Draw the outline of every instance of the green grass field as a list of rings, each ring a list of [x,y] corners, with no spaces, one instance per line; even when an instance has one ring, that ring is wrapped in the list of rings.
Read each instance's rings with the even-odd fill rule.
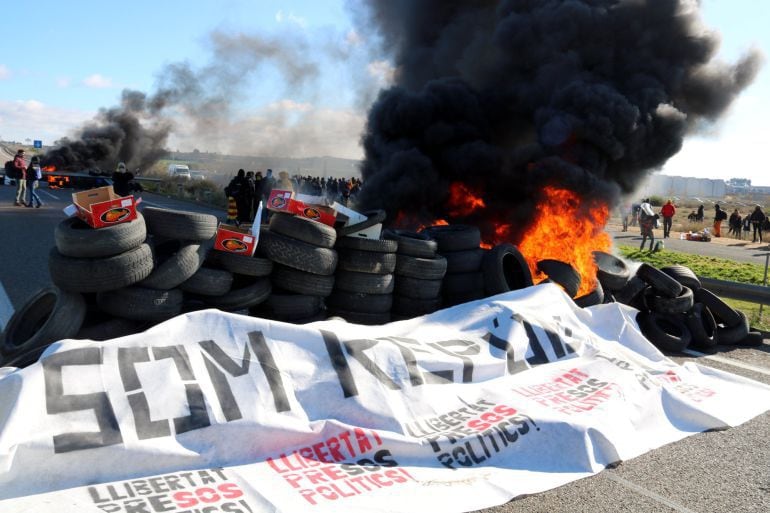
[[[762,285],[764,280],[765,270],[764,265],[737,262],[729,260],[667,250],[657,252],[639,251],[637,247],[625,246],[620,245],[617,250],[626,259],[639,262],[644,262],[658,268],[673,264],[678,264],[690,267],[697,275],[721,280]],[[733,307],[744,312],[749,318],[752,328],[770,332],[770,306],[766,306],[761,309],[759,304],[725,298],[724,300]]]

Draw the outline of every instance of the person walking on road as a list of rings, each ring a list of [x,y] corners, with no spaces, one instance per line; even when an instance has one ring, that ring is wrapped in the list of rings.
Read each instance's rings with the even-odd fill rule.
[[[650,251],[653,251],[654,241],[654,234],[653,230],[655,223],[656,215],[653,211],[648,199],[645,199],[640,206],[639,213],[639,219],[638,219],[642,237],[639,251],[643,251],[647,237],[650,241]]]
[[[13,165],[16,170],[16,182],[17,188],[14,206],[25,206],[24,200],[26,195],[26,163],[24,157],[25,153],[23,149],[18,149],[13,161]]]
[[[663,237],[665,238],[669,238],[670,232],[672,226],[673,218],[676,212],[675,206],[673,204],[671,200],[668,200],[666,204],[661,208],[661,215],[663,218],[663,228],[664,232]]]
[[[29,166],[26,171],[26,188],[29,193],[29,199],[26,204],[26,207],[32,208],[34,203],[36,203],[35,207],[40,208],[43,204],[36,191],[39,186],[39,182],[42,178],[42,172],[38,156],[33,156]]]
[[[721,222],[728,218],[726,211],[720,208],[720,206],[717,202],[715,205],[715,215],[713,223],[713,237],[721,237]]]
[[[756,205],[754,210],[751,214],[749,218],[753,228],[753,242],[762,242],[762,232],[763,226],[766,216],[759,205]]]

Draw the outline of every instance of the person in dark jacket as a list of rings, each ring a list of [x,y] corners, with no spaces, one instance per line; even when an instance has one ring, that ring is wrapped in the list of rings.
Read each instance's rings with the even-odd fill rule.
[[[766,216],[759,205],[756,205],[754,210],[751,214],[749,218],[753,228],[753,242],[762,242],[762,232],[763,226]]]
[[[25,206],[24,200],[26,195],[26,169],[27,167],[24,155],[25,153],[23,149],[18,149],[13,161],[13,165],[16,169],[16,176],[17,174],[16,182],[17,188],[14,206]]]
[[[26,187],[29,194],[29,199],[25,206],[31,208],[36,201],[35,207],[40,208],[43,204],[36,191],[39,186],[39,182],[42,178],[42,171],[40,165],[40,161],[38,156],[33,156],[29,166],[26,171]]]
[[[239,169],[237,174],[230,182],[225,190],[228,197],[234,198],[237,208],[237,219],[239,223],[244,222],[251,222],[250,218],[251,210],[249,202],[250,192],[250,187],[244,169]]]
[[[127,171],[126,164],[120,161],[117,166],[116,170],[112,175],[113,189],[116,194],[120,196],[129,196],[131,193],[131,187],[130,182],[134,179],[134,175],[131,172]]]

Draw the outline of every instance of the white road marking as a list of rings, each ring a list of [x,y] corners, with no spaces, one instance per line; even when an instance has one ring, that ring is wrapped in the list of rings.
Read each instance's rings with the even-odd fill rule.
[[[59,198],[55,195],[47,191],[41,190],[38,191],[42,193],[43,193],[52,198],[56,200],[57,200],[61,199]]]
[[[605,471],[606,477],[615,482],[639,494],[649,498],[666,506],[680,513],[695,513],[694,511],[674,501],[634,483],[623,478],[609,471]]]
[[[162,205],[142,199],[142,203],[140,204],[145,204],[153,207],[160,208],[170,208],[170,207]]]
[[[0,281],[0,331],[3,331],[14,312],[14,308],[9,299],[3,286]]]
[[[705,358],[710,360],[744,369],[753,372],[765,375],[770,376],[770,370],[764,367],[760,367],[744,363],[740,361],[715,355],[706,354],[696,351],[686,349],[681,352],[701,358]]]

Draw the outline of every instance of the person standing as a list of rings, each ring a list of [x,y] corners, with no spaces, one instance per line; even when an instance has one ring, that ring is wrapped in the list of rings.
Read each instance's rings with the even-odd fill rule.
[[[704,218],[704,207],[701,203],[698,208],[697,211],[696,216],[695,218],[696,222],[703,222]]]
[[[759,205],[756,205],[754,210],[751,214],[749,218],[753,228],[753,242],[762,242],[762,230],[763,226],[766,216]]]
[[[742,217],[738,209],[736,208],[729,218],[728,223],[729,229],[728,234],[734,235],[737,239],[741,239]]]
[[[728,217],[725,210],[721,209],[718,203],[715,206],[715,215],[713,223],[713,237],[721,237],[721,223]]]
[[[134,175],[130,172],[127,171],[126,164],[122,162],[119,162],[115,171],[111,176],[113,183],[113,189],[116,194],[120,196],[129,196],[131,193],[131,188],[130,181],[134,179]]]
[[[24,206],[24,201],[26,194],[26,170],[27,166],[24,157],[25,153],[23,149],[18,149],[13,161],[13,165],[16,171],[16,182],[17,188],[14,206]]]
[[[663,222],[664,238],[669,238],[673,220],[676,210],[671,200],[668,200],[666,204],[661,208],[661,215],[663,218]]]
[[[26,171],[26,188],[29,193],[29,199],[26,204],[26,207],[32,208],[34,203],[36,202],[35,208],[40,208],[43,204],[36,191],[39,186],[39,182],[42,178],[42,172],[38,156],[33,156],[29,166]]]
[[[639,251],[643,251],[647,237],[650,241],[650,251],[653,251],[654,241],[654,233],[653,231],[655,223],[655,214],[653,211],[648,199],[645,199],[640,206],[639,211],[639,219],[638,219],[642,237]]]

